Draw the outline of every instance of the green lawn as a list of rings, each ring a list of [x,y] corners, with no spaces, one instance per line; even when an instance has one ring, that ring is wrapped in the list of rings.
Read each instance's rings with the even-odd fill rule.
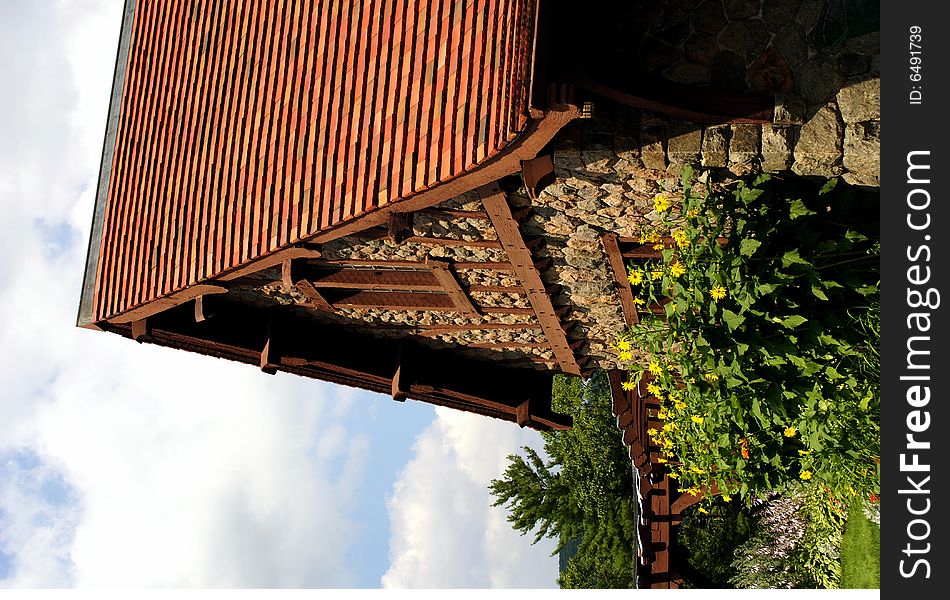
[[[863,514],[860,501],[851,504],[841,543],[841,573],[840,588],[853,589],[875,589],[880,588],[880,529],[878,525],[868,520]]]

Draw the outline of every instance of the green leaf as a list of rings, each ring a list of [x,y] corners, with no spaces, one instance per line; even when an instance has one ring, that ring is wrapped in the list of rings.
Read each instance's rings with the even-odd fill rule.
[[[734,313],[727,309],[723,309],[723,321],[730,332],[734,331],[738,327],[745,321],[745,317]]]
[[[796,199],[791,203],[790,214],[791,219],[794,220],[807,215],[817,214],[816,212],[807,208],[802,200]]]
[[[793,315],[781,321],[781,324],[785,327],[789,329],[793,329],[801,325],[807,321],[807,319],[799,315]]]
[[[810,263],[801,257],[797,248],[792,250],[785,253],[782,258],[782,263],[783,267],[787,267],[793,264],[797,264],[810,265]]]
[[[824,195],[826,194],[835,188],[838,182],[838,178],[830,179],[824,183],[819,192],[820,195]]]
[[[829,379],[833,381],[843,378],[844,376],[840,374],[837,370],[830,366],[825,368],[825,372]]]
[[[829,300],[826,294],[817,286],[812,286],[811,289],[813,295],[821,300],[827,301]]]
[[[761,245],[760,241],[753,239],[743,239],[740,244],[740,254],[743,256],[751,257]]]
[[[805,369],[806,365],[805,360],[795,355],[791,354],[787,354],[786,357],[793,364],[801,369]]]

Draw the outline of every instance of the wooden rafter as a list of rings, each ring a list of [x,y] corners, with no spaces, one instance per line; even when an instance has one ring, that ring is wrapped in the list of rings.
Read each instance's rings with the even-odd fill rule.
[[[618,235],[611,233],[606,233],[601,237],[617,291],[620,297],[621,307],[625,323],[629,326],[639,323],[639,318],[631,288],[628,280],[627,270],[624,264],[618,242]]]
[[[548,341],[562,371],[574,375],[580,375],[580,368],[570,348],[566,334],[560,323],[550,298],[545,291],[545,286],[535,266],[530,252],[526,246],[518,225],[512,214],[506,195],[496,182],[477,189],[484,206],[491,219],[497,235],[507,255],[516,275],[523,285],[529,302]]]
[[[430,258],[426,260],[426,265],[430,268],[432,273],[441,285],[443,289],[451,299],[454,306],[460,313],[470,318],[477,318],[482,316],[461,286],[449,262]]]
[[[323,323],[297,317],[291,309],[278,308],[268,313],[227,300],[214,298],[215,318],[199,323],[194,322],[191,306],[178,307],[155,316],[151,332],[143,340],[252,364],[269,372],[278,370],[342,383],[391,395],[394,385],[394,375],[399,371],[395,388],[413,398],[515,421],[518,406],[529,398],[532,402],[532,413],[528,425],[543,429],[571,427],[571,418],[552,412],[549,405],[551,374],[527,369],[512,379],[509,371],[494,363],[426,348],[406,340],[399,341],[367,335],[338,324]],[[130,335],[129,325],[109,325],[110,330]],[[424,369],[405,370],[413,364],[424,365]],[[332,340],[332,343],[315,343],[315,340]]]
[[[432,208],[419,211],[420,214],[437,219],[456,219],[460,218],[482,220],[488,220],[488,215],[484,211],[478,210],[467,210],[447,209]]]

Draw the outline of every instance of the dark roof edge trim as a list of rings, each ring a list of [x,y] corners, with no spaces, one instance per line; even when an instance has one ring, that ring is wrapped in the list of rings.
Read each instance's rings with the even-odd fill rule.
[[[134,17],[137,0],[125,0],[114,72],[113,85],[105,132],[93,216],[76,326],[85,327],[94,326],[94,318],[93,311],[96,279],[105,217],[108,200],[109,184],[114,153],[129,52],[131,47]]]

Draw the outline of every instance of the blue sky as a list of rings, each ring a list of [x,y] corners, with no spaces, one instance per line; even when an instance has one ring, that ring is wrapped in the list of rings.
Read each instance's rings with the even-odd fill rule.
[[[120,0],[0,2],[0,78],[6,89],[0,100],[0,340],[0,587],[108,586],[215,587],[553,587],[557,569],[551,542],[534,546],[509,528],[502,510],[491,507],[486,485],[504,469],[506,455],[524,444],[540,445],[539,435],[506,423],[281,374],[272,377],[246,366],[133,342],[74,326],[121,13]]]

